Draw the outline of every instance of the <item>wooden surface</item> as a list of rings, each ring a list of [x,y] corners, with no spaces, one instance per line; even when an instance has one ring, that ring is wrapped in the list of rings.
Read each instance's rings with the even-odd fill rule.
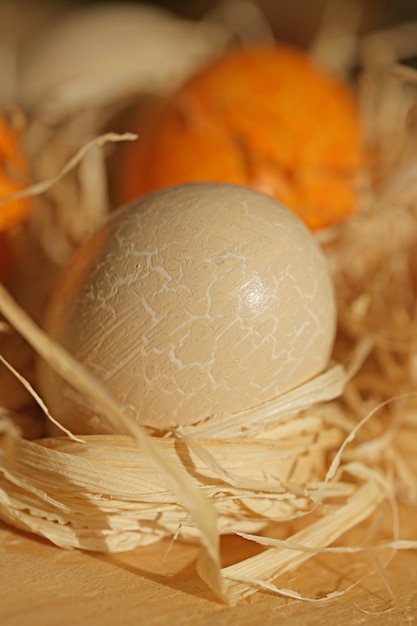
[[[48,541],[18,532],[0,523],[0,624],[4,626],[119,625],[175,626],[231,626],[236,624],[247,626],[280,624],[303,625],[335,624],[339,626],[360,624],[400,626],[417,622],[417,551],[397,553],[386,569],[386,581],[391,587],[392,599],[381,576],[373,575],[346,594],[325,602],[307,602],[279,597],[268,593],[258,592],[234,607],[228,607],[221,603],[198,577],[194,567],[198,546],[164,542],[123,554],[105,555],[63,550],[52,545]],[[349,578],[326,556],[321,555],[305,564],[302,568],[278,580],[280,587],[292,588],[307,596],[319,598],[330,591],[347,585],[355,576],[354,557],[350,556]],[[417,511],[402,508],[402,536],[410,538],[417,535]],[[242,540],[228,537],[223,543],[222,554],[226,564],[247,548]]]

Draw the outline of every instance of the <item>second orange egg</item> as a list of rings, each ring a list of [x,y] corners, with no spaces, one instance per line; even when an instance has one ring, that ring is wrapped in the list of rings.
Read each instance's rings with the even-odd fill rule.
[[[141,112],[131,129],[139,134],[138,140],[126,146],[120,164],[118,202],[124,203],[153,190],[175,184],[197,181],[221,181],[248,186],[271,195],[296,212],[311,229],[324,228],[347,218],[356,210],[358,173],[363,162],[363,152],[360,117],[356,100],[348,86],[338,78],[319,67],[302,51],[282,45],[233,48],[193,77],[173,95]]]
[[[21,145],[21,134],[13,126],[11,122],[0,111],[0,282],[9,272],[13,260],[13,256],[8,238],[8,232],[13,231],[16,227],[27,219],[30,211],[30,201],[26,198],[16,198],[10,201],[8,197],[23,189],[29,178],[29,169]]]

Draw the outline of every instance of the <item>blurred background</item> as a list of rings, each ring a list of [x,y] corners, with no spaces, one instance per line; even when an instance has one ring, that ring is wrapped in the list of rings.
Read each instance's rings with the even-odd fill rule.
[[[253,0],[253,4],[258,5],[269,21],[277,37],[286,40],[302,45],[308,45],[322,23],[324,14],[331,6],[341,4],[336,0]],[[343,4],[349,4],[359,9],[360,15],[359,29],[362,34],[372,30],[384,28],[400,22],[417,20],[417,0],[346,0]],[[0,25],[12,11],[23,9],[33,17],[27,27],[34,26],[47,16],[51,17],[77,6],[104,4],[103,0],[0,0]],[[147,0],[149,4],[170,10],[181,16],[189,18],[200,18],[210,11],[227,3],[220,0]],[[144,4],[134,0],[129,0],[134,4]],[[116,0],[113,4],[122,4]]]
[[[332,5],[339,4],[334,0],[254,0],[253,4],[258,5],[270,23],[277,38],[295,43],[302,46],[308,45],[320,27],[325,12]],[[417,0],[348,0],[343,4],[349,4],[358,8],[361,15],[359,29],[361,33],[388,27],[400,22],[417,20]],[[226,3],[216,0],[150,0],[146,3],[170,10],[181,16],[189,18],[199,18],[209,11]],[[72,6],[84,6],[94,4],[103,4],[103,0],[73,0],[66,2],[40,2],[52,12],[59,11]],[[36,6],[37,2],[31,2],[27,0],[26,4]],[[139,0],[133,0],[137,5]]]
[[[334,0],[287,0],[255,0],[254,4],[258,5],[270,20],[277,35],[285,39],[289,38],[302,44],[308,41],[320,25],[323,14],[328,4],[334,4]],[[355,4],[359,6],[362,13],[362,31],[384,27],[400,21],[417,19],[417,0],[351,0],[350,4]],[[171,10],[182,16],[192,18],[198,18],[217,5],[222,4],[217,0],[151,0],[147,3]],[[66,5],[78,5],[101,4],[103,0],[74,0]]]

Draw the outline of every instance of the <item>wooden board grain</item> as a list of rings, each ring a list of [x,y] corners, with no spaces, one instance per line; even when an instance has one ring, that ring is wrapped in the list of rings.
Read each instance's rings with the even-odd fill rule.
[[[417,623],[417,551],[398,552],[385,571],[386,581],[379,574],[369,577],[345,595],[323,602],[307,602],[280,597],[259,591],[234,607],[228,607],[218,600],[199,578],[194,567],[199,546],[187,544],[164,542],[122,554],[107,555],[63,550],[52,545],[48,541],[21,533],[0,523],[0,625],[5,626],[72,626],[77,623],[87,626],[134,625],[161,626],[179,624],[183,626],[227,626],[237,624],[244,626],[283,624],[316,626],[326,623],[354,626],[358,624],[395,626]],[[354,557],[350,555],[351,564],[348,575],[345,562],[342,570],[322,554],[309,561],[301,568],[278,580],[281,587],[291,588],[316,599],[334,589],[345,587],[356,575]],[[241,539],[229,537],[223,541],[223,557],[228,563],[239,556],[248,548]],[[415,508],[402,508],[402,534],[409,538],[417,535],[417,513]]]

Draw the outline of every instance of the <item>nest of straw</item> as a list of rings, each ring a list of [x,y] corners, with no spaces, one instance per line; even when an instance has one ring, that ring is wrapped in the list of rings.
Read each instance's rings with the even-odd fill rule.
[[[0,438],[0,517],[15,527],[41,535],[60,547],[113,552],[128,550],[168,537],[201,542],[201,551],[197,566],[201,577],[229,604],[261,589],[298,597],[297,591],[279,589],[277,577],[322,551],[353,551],[359,560],[364,551],[416,546],[415,537],[400,541],[396,509],[399,499],[417,506],[417,461],[413,442],[417,425],[417,263],[414,251],[417,243],[417,159],[413,102],[417,94],[417,74],[409,68],[392,63],[382,68],[365,67],[358,82],[365,124],[373,150],[372,166],[363,175],[362,206],[357,216],[336,229],[318,235],[334,279],[338,303],[339,323],[332,363],[325,373],[272,402],[228,418],[215,417],[201,425],[182,428],[162,438],[152,437],[127,419],[121,407],[72,358],[50,340],[39,326],[42,308],[60,270],[76,246],[105,219],[109,207],[106,163],[114,141],[133,139],[129,135],[100,134],[115,111],[122,110],[131,97],[116,90],[101,90],[102,102],[94,95],[94,116],[82,106],[65,110],[60,99],[54,111],[33,105],[27,114],[26,147],[37,183],[25,192],[33,198],[32,220],[11,239],[19,258],[7,289],[0,287],[0,310],[5,318],[2,347]],[[44,415],[52,419],[37,392],[33,366],[38,354],[103,411],[119,435],[45,437]],[[235,533],[258,545],[259,554],[222,568],[218,537]],[[390,513],[392,542],[381,544],[369,530],[382,510]],[[390,31],[350,45],[366,61],[379,36],[404,41]],[[350,528],[365,527],[363,543],[351,545],[345,537]],[[210,51],[216,53],[234,33],[222,30]],[[137,86],[139,95],[153,90],[145,81]],[[321,37],[321,55],[328,39]],[[182,75],[191,69],[187,60]],[[44,280],[32,281],[41,272]]]

